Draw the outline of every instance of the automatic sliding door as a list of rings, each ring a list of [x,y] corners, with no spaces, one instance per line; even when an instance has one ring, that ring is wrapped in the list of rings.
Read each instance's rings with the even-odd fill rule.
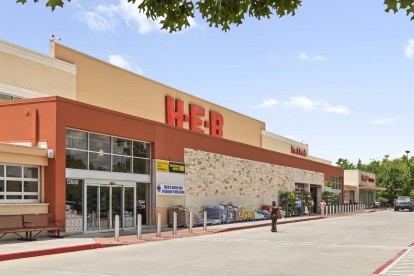
[[[112,189],[112,228],[115,228],[115,216],[117,215],[119,216],[120,224],[120,228],[124,227],[123,226],[123,222],[122,209],[123,209],[122,202],[123,202],[122,197],[123,196],[122,191],[122,187],[113,186]]]
[[[93,231],[98,230],[98,186],[87,186],[86,192],[87,206],[87,217],[86,219],[87,231]]]
[[[99,230],[103,230],[111,228],[110,227],[110,187],[106,186],[100,186],[100,216],[99,214],[100,221],[100,225]]]
[[[134,196],[135,190],[134,192],[134,187],[125,187],[124,190],[124,228],[132,228],[135,226],[134,219],[135,215],[134,214]]]

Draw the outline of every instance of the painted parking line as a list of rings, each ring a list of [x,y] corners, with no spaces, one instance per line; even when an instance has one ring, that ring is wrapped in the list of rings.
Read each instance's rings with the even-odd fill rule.
[[[397,253],[398,254],[388,261],[383,265],[373,272],[373,274],[390,275],[414,275],[414,243],[411,243],[408,248],[404,249]]]

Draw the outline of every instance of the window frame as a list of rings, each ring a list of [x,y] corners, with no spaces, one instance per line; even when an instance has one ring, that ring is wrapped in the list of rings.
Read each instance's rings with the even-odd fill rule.
[[[0,163],[0,166],[2,166],[3,176],[0,176],[0,182],[3,182],[4,191],[0,192],[0,196],[3,196],[3,198],[0,198],[0,203],[6,204],[11,203],[41,203],[41,173],[40,166],[27,165],[19,164],[18,165],[14,164]],[[21,192],[7,192],[7,181],[16,181],[21,183]],[[9,177],[6,173],[7,167],[20,167],[21,173],[21,177]],[[24,172],[24,168],[37,168],[37,178],[25,177]],[[37,192],[25,192],[25,182],[37,182]],[[20,199],[8,199],[7,196],[20,196]],[[25,196],[36,196],[36,199],[25,199]]]
[[[90,169],[91,154],[99,154],[107,156],[110,155],[110,171],[104,170],[105,172],[118,173],[122,173],[138,175],[138,174],[145,175],[151,175],[152,159],[152,146],[151,142],[149,142],[138,140],[117,136],[108,135],[100,133],[92,132],[70,128],[66,128],[66,131],[71,130],[86,133],[86,138],[87,150],[66,147],[66,157],[69,149],[70,151],[87,152],[87,160],[86,169],[73,168],[66,165],[66,169],[72,169],[94,171],[102,171],[100,170]],[[96,135],[105,136],[109,138],[110,142],[109,147],[111,152],[98,152],[91,149],[91,134]],[[114,157],[123,157],[130,160],[129,172],[121,172],[114,170]],[[128,154],[124,153],[122,154],[118,153],[114,153],[114,147],[113,143],[118,139],[129,142],[130,144],[130,149]],[[143,143],[147,149],[148,153],[148,157],[144,157],[134,156],[134,143]],[[134,173],[134,160],[144,160],[148,165],[147,173]]]

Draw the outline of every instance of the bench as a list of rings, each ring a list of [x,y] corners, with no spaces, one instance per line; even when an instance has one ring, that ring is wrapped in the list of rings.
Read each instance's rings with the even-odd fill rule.
[[[55,217],[53,213],[46,213],[42,214],[25,214],[23,215],[24,219],[24,226],[28,227],[33,229],[33,232],[36,232],[32,238],[33,241],[41,232],[47,231],[53,237],[59,238],[63,238],[60,234],[60,229],[63,228],[63,223],[56,221],[55,222]]]
[[[32,240],[32,233],[34,230],[34,228],[28,227],[25,226],[24,219],[23,215],[0,215],[0,239],[4,237],[5,235],[9,234],[13,234],[17,235],[19,240],[24,240],[28,241]],[[20,233],[25,233],[25,237],[19,234]]]

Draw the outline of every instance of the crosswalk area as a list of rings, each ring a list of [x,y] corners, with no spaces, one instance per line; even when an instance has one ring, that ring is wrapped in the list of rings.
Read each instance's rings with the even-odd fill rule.
[[[414,251],[412,247],[406,251],[398,258],[391,264],[379,274],[384,275],[412,275],[414,276]]]

